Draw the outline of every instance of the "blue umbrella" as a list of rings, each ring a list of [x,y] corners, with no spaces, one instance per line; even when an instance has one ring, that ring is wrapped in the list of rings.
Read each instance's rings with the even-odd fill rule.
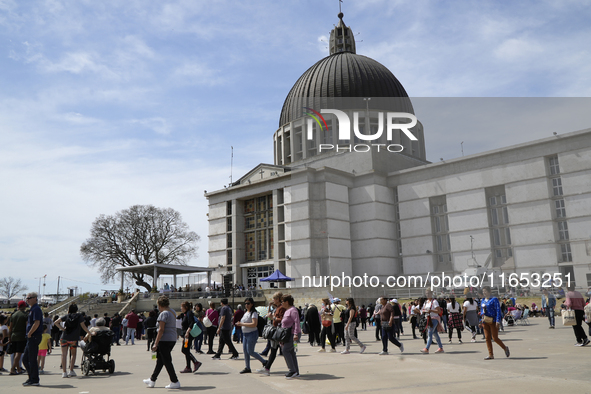
[[[279,282],[292,281],[293,279],[289,277],[288,277],[282,273],[277,269],[275,272],[268,277],[261,279],[260,280],[260,281],[271,282]]]

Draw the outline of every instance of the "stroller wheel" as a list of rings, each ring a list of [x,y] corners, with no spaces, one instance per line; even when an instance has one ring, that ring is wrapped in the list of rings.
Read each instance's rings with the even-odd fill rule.
[[[115,370],[115,361],[111,359],[110,361],[109,359],[109,374],[112,374]]]
[[[83,374],[83,375],[88,376],[90,372],[90,361],[89,359],[85,359],[82,363],[81,370]]]

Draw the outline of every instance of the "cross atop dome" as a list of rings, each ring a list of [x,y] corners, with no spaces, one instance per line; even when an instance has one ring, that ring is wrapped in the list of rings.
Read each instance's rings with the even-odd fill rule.
[[[351,28],[346,26],[343,20],[344,13],[339,12],[338,16],[339,20],[338,24],[334,28],[330,34],[329,46],[330,50],[330,55],[341,52],[347,52],[356,53],[355,40]]]

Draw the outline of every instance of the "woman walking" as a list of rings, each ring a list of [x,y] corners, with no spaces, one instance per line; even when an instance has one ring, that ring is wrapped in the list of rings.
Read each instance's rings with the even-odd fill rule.
[[[250,362],[250,357],[251,355],[262,363],[263,367],[267,363],[259,353],[255,352],[255,348],[258,338],[258,314],[255,308],[253,298],[250,297],[245,299],[245,307],[246,311],[242,314],[241,320],[235,323],[236,326],[241,328],[243,343],[243,350],[245,362],[245,368],[239,373],[251,373]]]
[[[283,294],[280,292],[276,292],[273,296],[273,304],[275,308],[271,316],[269,317],[274,327],[278,327],[280,325],[286,310],[282,304],[282,300]],[[273,340],[270,340],[270,354],[267,361],[262,369],[257,369],[256,372],[260,373],[266,376],[270,376],[270,369],[276,357],[279,346],[279,343]]]
[[[145,321],[145,325],[147,337],[147,351],[149,351],[155,341],[157,332],[157,315],[155,311],[151,310],[148,317]]]
[[[172,361],[172,350],[176,343],[177,338],[176,325],[176,312],[169,308],[169,299],[165,296],[160,296],[157,301],[158,309],[160,313],[157,319],[158,323],[158,333],[154,344],[152,350],[157,352],[157,361],[153,372],[150,378],[143,380],[147,387],[153,388],[157,378],[163,367],[166,367],[171,383],[164,388],[169,389],[179,389],[181,386],[177,378]]]
[[[478,325],[478,320],[477,303],[473,299],[472,293],[467,293],[467,297],[463,305],[463,317],[465,324],[467,328],[471,333],[471,342],[476,342],[475,338],[477,334],[476,326]]]
[[[404,350],[404,345],[397,340],[393,330],[393,327],[395,323],[395,316],[400,316],[400,309],[392,306],[388,301],[386,297],[381,297],[381,307],[379,310],[380,319],[381,323],[381,332],[383,348],[382,352],[379,353],[379,355],[388,355],[388,340],[398,347],[399,347],[401,354]]]
[[[180,351],[185,355],[186,365],[185,369],[179,372],[184,373],[196,372],[202,364],[195,357],[191,352],[192,344],[194,338],[189,334],[195,323],[195,319],[192,310],[192,303],[186,301],[181,304],[181,310],[184,316],[181,323],[181,328],[184,338],[183,346]],[[191,369],[191,361],[193,364],[193,369]]]
[[[416,333],[416,329],[418,322],[418,317],[420,314],[420,310],[417,305],[419,300],[415,300],[410,302],[410,321],[412,330],[413,338],[413,339],[417,339]]]
[[[438,333],[437,328],[440,322],[439,320],[440,316],[439,314],[441,309],[437,300],[433,298],[433,294],[431,290],[426,290],[426,300],[424,304],[422,309],[422,313],[426,316],[427,320],[428,337],[425,349],[421,349],[421,352],[425,354],[429,354],[429,349],[433,341],[433,336],[435,336],[436,341],[439,347],[435,353],[444,353],[443,347]]]
[[[447,305],[447,310],[449,315],[448,320],[449,343],[452,344],[452,337],[454,328],[457,330],[458,340],[461,345],[462,341],[461,336],[461,331],[464,327],[460,304],[456,302],[455,297],[451,296]]]
[[[498,338],[498,332],[499,326],[503,317],[502,316],[500,305],[498,299],[495,297],[491,297],[491,290],[490,286],[485,286],[483,289],[483,298],[481,301],[481,315],[482,317],[481,326],[484,332],[489,355],[484,360],[488,360],[494,359],[492,340],[493,340],[504,350],[506,357],[510,356],[509,348]]]
[[[211,323],[211,327],[207,327],[207,338],[209,349],[207,354],[216,354],[213,350],[213,341],[217,331],[218,325],[219,315],[215,308],[215,304],[212,302],[209,303],[209,308],[206,312],[206,316]]]
[[[573,327],[573,329],[577,342],[574,346],[584,346],[588,345],[590,341],[588,338],[582,325],[585,315],[584,311],[585,305],[585,301],[583,297],[579,291],[575,291],[575,285],[568,285],[567,288],[566,299],[565,303],[568,308],[574,310],[575,314],[575,324]]]
[[[197,320],[196,322],[201,330],[201,332],[194,340],[195,351],[199,354],[205,354],[201,349],[205,335],[206,330],[202,323],[204,315],[203,307],[201,303],[197,303],[194,307],[194,315]]]
[[[294,343],[298,341],[301,334],[300,319],[300,315],[298,309],[294,307],[294,298],[288,294],[282,296],[282,306],[286,309],[281,322],[281,327],[285,329],[289,329],[291,333],[286,342],[282,343],[283,354],[289,370],[288,374],[286,375],[286,379],[292,379],[300,377],[299,370]]]
[[[81,334],[81,330],[84,330],[86,333],[91,334],[85,324],[84,316],[78,312],[78,308],[76,304],[69,304],[68,314],[57,319],[54,324],[58,326],[62,333],[60,344],[62,352],[62,378],[75,377],[74,367],[77,349]],[[68,349],[70,352],[70,371],[66,373],[68,356]],[[62,326],[62,321],[65,324]]]
[[[345,324],[345,331],[346,349],[340,354],[349,354],[350,350],[351,342],[353,341],[361,347],[360,354],[362,354],[366,350],[366,346],[356,337],[355,333],[355,329],[357,325],[357,311],[354,300],[353,298],[346,298],[346,310],[343,316],[346,320],[343,320]]]
[[[318,350],[318,352],[326,352],[325,348],[327,336],[331,347],[330,352],[336,352],[335,346],[336,346],[335,336],[336,334],[334,325],[333,320],[333,313],[331,309],[330,302],[328,298],[324,298],[322,301],[322,307],[320,313],[322,325],[320,340],[321,349]]]
[[[321,324],[320,316],[319,312],[317,308],[314,304],[310,304],[306,313],[306,322],[309,328],[309,334],[308,334],[310,346],[314,346],[314,343],[320,345],[320,334],[322,325]]]

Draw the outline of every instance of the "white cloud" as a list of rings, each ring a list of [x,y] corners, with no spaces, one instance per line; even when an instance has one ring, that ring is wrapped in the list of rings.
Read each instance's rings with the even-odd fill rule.
[[[130,122],[134,123],[139,124],[148,128],[159,134],[165,135],[170,133],[171,129],[165,118],[159,117],[152,117],[154,118],[140,119],[135,119]]]

